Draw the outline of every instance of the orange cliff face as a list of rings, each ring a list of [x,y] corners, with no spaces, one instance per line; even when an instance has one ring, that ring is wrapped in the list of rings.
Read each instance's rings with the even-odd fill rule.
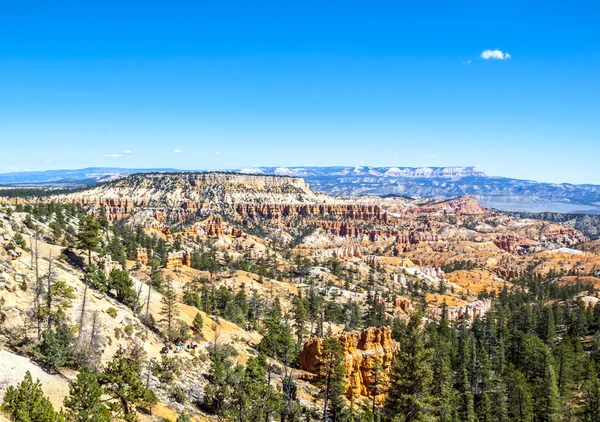
[[[398,347],[397,343],[391,338],[391,330],[388,326],[379,328],[371,328],[359,333],[342,333],[338,337],[345,358],[347,397],[353,396],[358,397],[362,396],[371,397],[372,387],[375,382],[377,359],[380,362],[384,378],[389,374],[393,359]],[[305,345],[299,356],[299,364],[302,369],[318,376],[322,376],[321,370],[322,364],[322,353],[323,341],[319,338],[311,338]],[[385,379],[381,379],[379,384],[384,384]]]

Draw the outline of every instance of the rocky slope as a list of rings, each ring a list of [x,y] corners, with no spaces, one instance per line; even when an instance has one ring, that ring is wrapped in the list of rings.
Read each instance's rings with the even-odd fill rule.
[[[580,231],[593,240],[600,238],[600,215],[580,214],[569,214],[545,212],[537,213],[517,212],[507,213],[517,218],[526,218],[550,221],[569,225]]]

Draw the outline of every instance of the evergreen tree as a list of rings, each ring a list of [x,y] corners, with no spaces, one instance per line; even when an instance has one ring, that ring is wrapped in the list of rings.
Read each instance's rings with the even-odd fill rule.
[[[147,388],[141,378],[142,367],[140,357],[136,355],[135,351],[118,351],[114,356],[107,366],[98,376],[98,381],[102,387],[105,395],[109,397],[108,406],[111,412],[113,419],[120,418],[127,422],[137,421],[137,417],[135,413],[137,407],[146,407],[156,403],[157,399],[152,390]]]
[[[161,321],[165,327],[165,334],[169,341],[172,341],[174,334],[175,320],[179,313],[176,293],[173,284],[172,279],[168,276],[166,283],[162,299],[161,300],[162,307],[161,308],[161,315],[164,317]]]
[[[422,421],[429,421],[433,419],[431,414],[432,400],[430,393],[433,374],[431,368],[431,351],[424,346],[424,333],[420,326],[422,318],[420,313],[411,315],[405,335],[401,339],[398,352],[392,365],[388,390],[383,410],[386,418],[403,422]]]
[[[221,415],[226,407],[231,395],[230,370],[231,362],[217,354],[213,354],[211,357],[211,365],[209,371],[209,383],[206,388],[204,398],[204,405],[209,412],[217,415]]]
[[[304,302],[300,296],[296,296],[292,301],[293,307],[292,312],[294,320],[294,328],[296,336],[296,340],[301,346],[304,342],[304,339],[307,333],[307,329],[306,326],[308,318],[307,311]]]
[[[127,271],[115,268],[109,273],[109,284],[110,290],[114,290],[116,299],[131,308],[133,308],[137,299],[135,290],[133,288],[133,283]]]
[[[80,219],[77,237],[77,246],[81,249],[86,250],[88,254],[88,267],[92,264],[91,257],[92,252],[97,248],[101,241],[100,232],[100,223],[94,219],[92,215],[87,215]],[[79,324],[81,332],[84,326],[84,319],[86,310],[87,298],[87,292],[89,281],[87,277],[84,277],[85,286],[83,296],[83,300]]]
[[[66,320],[65,310],[72,306],[72,300],[76,298],[72,288],[68,286],[64,280],[54,280],[49,278],[47,293],[46,305],[43,312],[47,320],[48,331],[55,325],[62,323]]]
[[[476,422],[476,417],[474,407],[474,400],[466,369],[462,369],[461,373],[458,374],[459,379],[458,384],[458,394],[457,407],[458,417],[460,421],[469,422]]]
[[[287,365],[294,361],[298,350],[297,346],[294,340],[291,328],[287,321],[284,321],[281,315],[281,308],[278,300],[276,300],[264,322],[266,331],[262,339],[257,348],[259,352],[263,353],[268,356],[273,357],[278,359]]]
[[[8,387],[3,399],[1,410],[7,414],[13,422],[62,422],[65,420],[62,414],[56,412],[48,398],[44,396],[39,380],[33,381],[30,373],[28,370],[23,381],[15,387],[13,386]]]
[[[582,387],[583,395],[582,399],[583,403],[581,410],[581,418],[582,422],[600,422],[600,381],[596,372],[592,367],[589,376],[589,378]]]
[[[508,375],[507,402],[508,414],[511,421],[528,422],[532,422],[534,419],[534,404],[532,394],[526,378],[520,371],[514,369],[510,369]]]
[[[202,332],[203,324],[203,320],[202,316],[200,312],[197,312],[192,323],[192,327],[193,331],[199,334]]]
[[[434,401],[435,417],[441,422],[452,422],[456,420],[455,412],[454,393],[452,379],[452,372],[450,359],[441,344],[434,348],[435,352],[433,359],[432,372],[432,394]]]
[[[92,215],[85,215],[80,221],[77,236],[77,247],[88,252],[88,266],[91,265],[91,254],[98,246],[101,241],[100,232],[100,223],[94,219]]]
[[[324,381],[322,392],[323,396],[323,413],[324,421],[330,421],[334,422],[344,420],[346,416],[345,400],[343,396],[346,391],[345,380],[346,372],[345,374],[344,358],[341,346],[338,340],[333,337],[328,337],[323,340],[323,345],[321,353],[321,362],[319,371]]]
[[[66,366],[72,363],[72,353],[71,346],[73,338],[69,328],[66,324],[62,324],[57,327],[56,331],[48,330],[43,333],[42,340],[34,349],[35,353],[44,364],[53,369],[55,369]]]
[[[102,403],[101,397],[103,393],[95,374],[90,371],[85,365],[79,371],[76,381],[69,386],[70,390],[70,395],[64,399],[64,406],[68,409],[67,418],[69,422],[111,422],[110,410]]]
[[[176,422],[192,422],[192,421],[188,414],[184,411],[178,416]]]

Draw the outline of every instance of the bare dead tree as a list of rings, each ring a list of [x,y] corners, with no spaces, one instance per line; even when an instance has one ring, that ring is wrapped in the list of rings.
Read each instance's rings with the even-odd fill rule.
[[[87,301],[87,291],[89,282],[88,279],[89,276],[87,272],[84,275],[84,290],[82,306],[80,315],[79,324],[79,330],[78,342],[80,341],[82,332],[83,332],[84,324],[85,313]]]
[[[50,251],[48,259],[48,268],[46,276],[46,306],[47,310],[46,315],[47,330],[50,330],[52,325],[52,319],[51,314],[53,297],[52,296],[52,284],[54,281],[55,275],[54,258]]]
[[[31,262],[31,266],[34,271],[35,277],[34,300],[34,309],[37,331],[37,339],[41,340],[42,326],[41,299],[43,292],[43,286],[39,270],[39,238],[40,234],[38,229],[35,229],[33,238],[30,235]]]
[[[157,268],[158,264],[158,257],[153,256],[150,258],[151,262],[151,267],[150,278],[148,284],[148,293],[146,303],[146,316],[145,314],[146,321],[150,321],[150,315],[149,315],[151,295],[153,282]]]
[[[141,311],[140,306],[140,300],[143,288],[143,284],[141,282],[138,288],[137,288],[135,301],[132,309],[135,314],[137,314],[138,311]]]

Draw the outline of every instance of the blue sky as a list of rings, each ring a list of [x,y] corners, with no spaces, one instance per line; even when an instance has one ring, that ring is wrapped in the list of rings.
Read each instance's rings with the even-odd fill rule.
[[[100,166],[217,169],[259,166],[329,165],[420,166],[474,165],[490,174],[555,182],[600,183],[600,28],[597,24],[600,8],[595,2],[534,1],[405,2],[301,1],[71,2],[4,2],[0,16],[0,172]]]

